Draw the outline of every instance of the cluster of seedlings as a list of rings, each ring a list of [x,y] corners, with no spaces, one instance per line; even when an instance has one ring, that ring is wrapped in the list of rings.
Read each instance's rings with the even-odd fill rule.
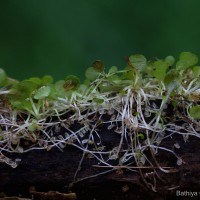
[[[138,169],[147,186],[156,192],[156,178],[151,181],[147,181],[148,176],[152,175],[159,178],[158,170],[167,173],[171,173],[175,169],[170,166],[164,166],[160,164],[156,158],[157,152],[166,152],[176,159],[176,164],[180,165],[184,162],[173,150],[162,146],[162,141],[172,138],[174,134],[180,134],[186,142],[190,136],[200,137],[200,107],[199,103],[200,99],[200,66],[197,66],[198,60],[197,56],[189,52],[184,52],[179,55],[179,59],[176,63],[174,57],[168,56],[164,59],[156,59],[148,61],[143,55],[133,55],[126,59],[127,65],[122,71],[113,65],[106,73],[102,61],[95,61],[92,66],[86,70],[86,80],[82,84],[76,76],[67,76],[65,80],[54,82],[52,76],[45,76],[41,78],[35,77],[21,81],[17,81],[12,79],[7,76],[3,69],[0,69],[0,164],[6,163],[15,169],[21,160],[13,160],[8,156],[13,153],[24,153],[29,151],[46,149],[45,150],[49,151],[53,148],[59,148],[62,152],[66,145],[71,145],[79,149],[84,152],[75,176],[75,181],[82,162],[86,155],[91,158],[97,160],[96,167],[105,168],[105,171],[99,174],[107,173],[111,171],[123,169],[138,173]],[[115,142],[113,147],[107,147],[102,136],[102,129],[105,134],[116,133],[119,142]],[[142,168],[152,168],[150,173],[142,173]],[[173,148],[181,148],[180,143],[175,143]]]

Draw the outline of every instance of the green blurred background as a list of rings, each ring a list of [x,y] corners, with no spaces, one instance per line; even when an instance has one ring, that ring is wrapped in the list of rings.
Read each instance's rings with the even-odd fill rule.
[[[98,59],[102,60],[107,67],[114,66],[125,67],[124,57],[134,53],[141,53],[150,58],[155,57],[162,58],[168,55],[174,55],[176,58],[181,51],[190,51],[200,56],[200,50],[199,40],[200,36],[200,0],[96,0],[0,0],[0,67],[5,69],[8,75],[14,78],[23,79],[35,76],[42,76],[48,74],[53,75],[56,80],[63,79],[66,75],[73,74],[79,76],[83,81],[85,69],[90,66],[92,62]]]

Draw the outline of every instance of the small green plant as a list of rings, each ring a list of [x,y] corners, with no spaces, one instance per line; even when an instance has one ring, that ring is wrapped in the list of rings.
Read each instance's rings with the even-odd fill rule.
[[[52,76],[45,76],[41,78],[34,77],[21,81],[17,81],[8,77],[3,69],[0,69],[0,113],[0,162],[6,163],[13,167],[17,167],[19,161],[12,160],[4,154],[13,152],[22,153],[38,149],[44,149],[49,150],[56,146],[62,151],[66,145],[71,145],[83,151],[83,155],[74,178],[74,182],[76,182],[79,169],[86,154],[97,160],[99,164],[95,167],[108,168],[105,172],[99,174],[107,173],[111,171],[125,168],[134,172],[138,169],[146,185],[156,192],[156,182],[152,182],[145,179],[142,168],[152,169],[155,177],[159,178],[158,169],[165,173],[172,173],[175,168],[170,166],[161,166],[158,162],[156,158],[158,151],[164,151],[169,153],[177,159],[177,165],[182,165],[182,159],[172,149],[168,149],[162,146],[162,141],[168,139],[174,134],[181,134],[186,142],[190,136],[200,137],[199,132],[200,107],[199,103],[200,99],[200,66],[197,65],[198,59],[195,54],[188,52],[181,53],[177,62],[174,57],[168,56],[163,59],[157,59],[148,61],[143,55],[132,55],[126,59],[127,65],[123,70],[119,70],[115,65],[106,71],[101,61],[95,61],[92,66],[86,70],[86,80],[82,84],[76,76],[67,76],[65,80],[54,82]],[[101,125],[106,127],[108,131],[111,131],[120,136],[119,143],[110,150],[103,143],[101,139]],[[65,128],[65,134],[54,135],[59,132],[61,128]],[[79,129],[75,131],[72,127],[74,123],[79,124]],[[118,165],[111,165],[112,160],[118,161]],[[22,139],[27,141],[26,145],[22,144]],[[171,108],[171,113],[169,117],[168,112]],[[175,147],[179,146],[176,142]]]

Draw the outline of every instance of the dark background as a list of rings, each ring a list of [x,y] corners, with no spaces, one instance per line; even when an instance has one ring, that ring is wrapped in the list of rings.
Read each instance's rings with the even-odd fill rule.
[[[56,80],[61,79],[70,74],[78,75],[83,81],[85,69],[90,66],[92,62],[98,59],[102,60],[108,68],[113,65],[121,67],[125,66],[124,56],[136,53],[142,53],[148,58],[156,57],[163,58],[168,55],[174,55],[176,58],[181,51],[190,51],[200,56],[200,46],[199,42],[200,34],[200,0],[97,0],[0,0],[0,67],[5,69],[8,75],[14,78],[23,79],[35,76],[42,76],[48,74],[52,75]]]

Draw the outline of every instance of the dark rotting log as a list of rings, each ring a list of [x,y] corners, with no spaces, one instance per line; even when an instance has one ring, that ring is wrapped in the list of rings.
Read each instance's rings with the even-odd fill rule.
[[[21,160],[17,168],[12,168],[5,164],[0,164],[0,191],[8,195],[17,195],[30,196],[29,191],[29,187],[34,186],[36,190],[41,192],[54,191],[66,192],[71,191],[75,192],[79,200],[94,199],[134,199],[141,199],[145,198],[152,199],[169,199],[174,198],[186,191],[191,192],[200,192],[200,140],[195,137],[190,136],[187,142],[184,141],[182,136],[174,134],[171,138],[166,139],[162,141],[162,146],[173,150],[182,158],[183,162],[180,166],[176,164],[176,159],[172,158],[166,151],[159,151],[156,157],[161,166],[171,166],[175,170],[171,173],[165,173],[156,168],[156,171],[161,179],[157,179],[157,184],[156,193],[146,188],[143,180],[137,168],[135,168],[136,172],[131,172],[125,168],[120,168],[96,177],[95,175],[112,169],[99,166],[97,160],[86,155],[83,160],[81,167],[77,175],[77,179],[84,179],[84,177],[92,177],[81,181],[78,181],[69,187],[70,183],[74,182],[74,174],[76,173],[78,165],[83,153],[82,151],[70,145],[67,145],[63,152],[55,147],[49,151],[43,150],[34,150],[23,154],[13,153],[10,155],[13,160],[17,159]],[[105,132],[103,128],[101,134],[103,144],[112,149],[119,140],[118,134],[116,134]],[[140,170],[147,181],[153,181],[154,177],[154,169],[142,167]],[[178,142],[181,148],[175,148],[174,146]],[[190,198],[190,194],[186,193],[186,197]]]

